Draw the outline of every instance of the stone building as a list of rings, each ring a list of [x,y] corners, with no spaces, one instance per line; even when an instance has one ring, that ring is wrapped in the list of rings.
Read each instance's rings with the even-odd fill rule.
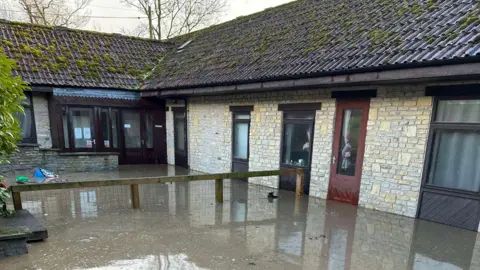
[[[324,1],[300,0],[162,42],[155,42],[67,30],[48,30],[48,35],[77,35],[94,36],[84,46],[102,56],[103,61],[88,58],[98,75],[89,82],[82,80],[93,71],[83,66],[82,50],[71,45],[72,64],[76,67],[57,76],[69,76],[70,80],[58,81],[44,79],[42,65],[34,70],[25,62],[18,73],[26,79],[54,89],[47,94],[61,100],[51,105],[58,111],[36,109],[34,96],[34,113],[57,123],[49,140],[48,124],[36,121],[37,143],[48,149],[40,158],[45,165],[49,159],[62,164],[62,155],[74,155],[77,160],[85,154],[103,155],[95,164],[166,163],[211,173],[234,171],[304,168],[306,172],[304,191],[311,196],[343,202],[381,211],[438,222],[478,231],[480,218],[480,99],[476,98],[480,84],[478,1],[430,1],[406,4],[401,1]],[[88,104],[100,145],[81,141],[89,147],[75,151],[63,151],[86,133],[83,126],[76,129],[70,108],[79,106],[68,102],[79,99],[97,100]],[[289,176],[248,179],[252,183],[293,191],[295,181]],[[145,61],[155,66],[137,90],[134,86],[139,82],[124,71],[141,71]],[[105,39],[114,39],[128,48],[128,52],[119,53]],[[7,52],[13,57],[18,47],[4,43]],[[62,149],[50,158],[50,146]],[[61,116],[63,111],[67,119],[52,120],[52,114]],[[119,156],[104,161],[104,153]],[[115,54],[116,63],[109,63],[110,54]],[[117,134],[117,148],[113,147],[113,134]],[[150,49],[140,53],[139,44]],[[11,23],[4,23],[2,27],[9,27],[15,32]],[[103,132],[103,122],[112,127]],[[129,82],[120,89],[112,86]],[[65,88],[66,83],[78,84]],[[71,76],[81,70],[80,76]],[[27,56],[36,57],[34,51]]]

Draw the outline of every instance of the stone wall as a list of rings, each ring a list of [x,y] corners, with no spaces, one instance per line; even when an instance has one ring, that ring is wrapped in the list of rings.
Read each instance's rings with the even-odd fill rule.
[[[20,174],[31,175],[36,168],[44,168],[55,172],[70,171],[90,171],[109,170],[118,168],[118,154],[112,153],[59,153],[59,151],[54,149],[42,149],[37,145],[21,145],[18,153],[14,154],[10,159],[10,164],[0,165],[0,175],[5,175]]]
[[[280,165],[282,121],[282,113],[277,108],[279,103],[322,102],[322,109],[317,111],[315,120],[310,189],[310,195],[325,199],[328,192],[328,188],[336,106],[336,100],[330,98],[331,90],[306,90],[219,96],[197,97],[190,98],[188,106],[189,112],[189,158],[192,169],[207,172],[226,172],[231,170],[231,151],[232,121],[229,105],[254,105],[254,110],[251,114],[249,167],[250,171],[259,170],[279,169]],[[368,87],[377,89],[377,97],[371,99],[367,131],[365,152],[359,204],[368,208],[409,216],[415,216],[422,173],[432,105],[432,98],[424,96],[424,85],[398,85],[396,86],[376,86]],[[271,187],[278,187],[278,177],[251,178],[251,182]]]
[[[384,87],[378,88],[377,97],[371,99],[366,141],[360,197],[360,205],[373,209],[414,217],[416,211],[423,168],[426,145],[429,129],[429,125],[432,109],[432,97],[424,97],[424,86],[399,86],[397,87]]]
[[[228,107],[238,105],[254,105],[254,110],[251,114],[249,171],[280,169],[280,146],[282,127],[282,112],[278,111],[278,103],[295,103],[322,102],[322,109],[316,112],[315,128],[312,165],[312,179],[321,179],[311,182],[310,193],[314,196],[326,197],[328,182],[329,162],[332,142],[333,120],[335,109],[335,101],[330,98],[330,91],[324,90],[309,90],[307,91],[291,91],[224,96],[200,97],[191,98],[188,103],[189,153],[189,158],[191,169],[207,172],[227,172],[231,170],[231,159],[232,115]],[[250,179],[250,182],[277,188],[278,184],[278,177],[261,177]]]
[[[36,132],[37,138],[37,142],[40,146],[40,148],[51,148],[52,146],[51,130],[50,126],[50,122],[48,106],[48,102],[47,95],[43,93],[35,93],[32,98],[35,122]]]
[[[170,110],[166,112],[166,128],[167,148],[167,163],[173,165],[175,164],[175,156],[174,135],[174,125],[173,112]]]

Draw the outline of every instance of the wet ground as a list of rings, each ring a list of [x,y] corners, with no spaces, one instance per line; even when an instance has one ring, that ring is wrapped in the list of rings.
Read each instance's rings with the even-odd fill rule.
[[[225,182],[224,192],[225,203],[215,204],[214,181],[171,184],[140,185],[141,210],[132,210],[128,186],[34,192],[22,193],[23,205],[48,227],[50,238],[43,242],[29,244],[29,255],[9,258],[0,262],[0,269],[346,269],[480,269],[480,243],[477,239],[477,233],[447,226],[384,213],[308,197],[295,198],[294,193],[280,191],[278,199],[268,200],[267,195],[272,189],[234,180]]]

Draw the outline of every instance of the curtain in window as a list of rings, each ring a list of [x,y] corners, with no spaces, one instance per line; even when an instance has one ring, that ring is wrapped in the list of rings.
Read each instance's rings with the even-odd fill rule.
[[[442,100],[439,101],[436,118],[436,121],[441,122],[471,123],[480,123],[480,100]]]
[[[449,188],[473,191],[478,191],[480,187],[480,134],[466,131],[439,131],[435,138],[433,151],[432,167],[429,176],[429,183],[438,186]]]
[[[234,148],[234,158],[245,159],[249,158],[248,157],[248,138],[249,134],[248,123],[235,123],[234,126],[234,137],[235,141]]]

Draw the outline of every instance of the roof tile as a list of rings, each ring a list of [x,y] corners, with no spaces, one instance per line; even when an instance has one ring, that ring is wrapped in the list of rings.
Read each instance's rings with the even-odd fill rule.
[[[143,85],[143,89],[159,89],[180,88],[271,80],[280,78],[317,76],[331,72],[350,72],[364,68],[377,68],[402,64],[425,63],[479,56],[480,9],[478,0],[368,0],[299,0],[189,34],[169,40],[179,46],[187,41],[192,40],[182,51],[167,54],[157,66],[149,80]]]
[[[159,57],[172,47],[166,43],[124,36],[116,34],[109,34],[63,28],[49,27],[0,20],[0,47],[4,50],[8,57],[15,59],[18,63],[17,74],[30,84],[81,87],[126,89],[136,89],[143,74],[149,72],[157,62]]]

